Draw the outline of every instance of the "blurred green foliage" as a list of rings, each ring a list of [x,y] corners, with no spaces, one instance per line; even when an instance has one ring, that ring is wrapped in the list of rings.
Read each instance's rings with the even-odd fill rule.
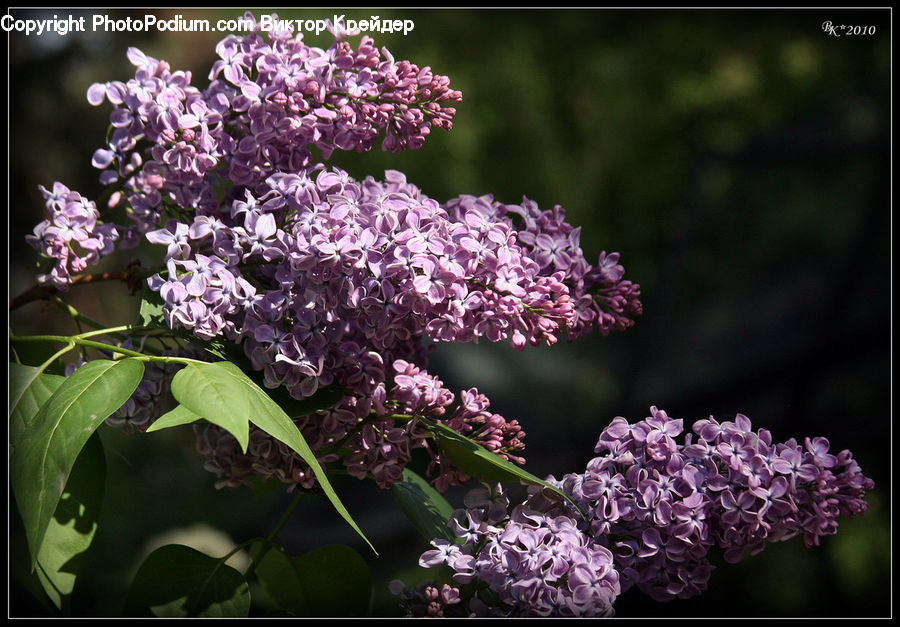
[[[398,10],[345,12],[347,16],[414,19],[410,35],[374,35],[395,54],[446,75],[465,94],[451,133],[436,132],[419,152],[337,154],[332,161],[359,177],[397,168],[433,198],[488,194],[513,204],[525,194],[545,209],[560,203],[582,231],[582,245],[590,260],[602,250],[620,250],[627,277],[642,284],[645,315],[628,333],[517,353],[504,345],[437,346],[432,368],[453,388],[477,386],[492,399],[495,411],[525,424],[529,471],[541,476],[581,470],[603,426],[618,413],[639,420],[653,403],[686,421],[744,413],[779,438],[825,435],[836,449],[850,448],[877,484],[868,515],[843,523],[839,535],[808,551],[799,539],[767,548],[761,555],[716,569],[707,594],[692,600],[658,605],[632,593],[619,599],[618,616],[886,616],[890,614],[890,121],[891,19],[890,10]],[[28,38],[10,35],[10,293],[16,294],[31,285],[34,256],[21,237],[42,217],[37,185],[59,180],[91,197],[100,190],[89,158],[105,137],[108,107],[90,108],[83,97],[91,82],[128,79],[132,71],[124,52],[131,44],[194,74],[194,84],[204,86],[220,33],[93,33]],[[286,503],[280,490],[257,499],[249,490],[216,493],[186,433],[143,437],[106,433],[110,470],[105,515],[77,595],[83,615],[114,615],[139,548],[155,533],[201,521],[226,530],[238,540],[267,533]],[[400,575],[413,585],[418,554],[425,548],[388,497],[371,485],[350,481],[338,485],[339,493],[383,557],[370,562],[378,585],[376,613],[388,616],[397,611],[386,581]],[[297,553],[328,542],[357,542],[326,507],[312,498],[281,539]],[[138,306],[121,290],[86,288],[70,297],[88,315],[116,324],[135,315]],[[37,303],[10,314],[16,332],[47,331],[64,321]],[[820,27],[826,22],[877,26],[873,36],[831,38]],[[179,10],[157,13],[214,19],[237,17],[238,11]],[[284,17],[330,18],[332,11],[277,11]],[[306,38],[325,48],[328,36]]]

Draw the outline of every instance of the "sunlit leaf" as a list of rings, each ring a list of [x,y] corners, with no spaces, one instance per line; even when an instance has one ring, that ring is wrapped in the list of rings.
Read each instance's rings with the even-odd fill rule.
[[[311,468],[321,488],[334,507],[344,519],[369,545],[374,552],[374,548],[352,518],[336,494],[320,464],[297,426],[278,404],[273,401],[264,391],[251,380],[236,366],[227,362],[219,362],[228,365],[222,367],[229,372],[237,388],[243,388],[252,405],[251,422],[276,439],[287,445],[301,457]]]
[[[245,454],[249,438],[249,420],[252,410],[252,402],[244,386],[236,384],[235,370],[240,374],[240,370],[228,362],[216,362],[212,363],[190,363],[174,375],[171,385],[172,394],[187,410],[226,430],[234,436]]]
[[[203,419],[201,415],[196,414],[182,405],[175,406],[175,408],[161,416],[147,428],[146,433],[149,433],[167,428],[189,424]]]
[[[94,360],[81,367],[70,377],[64,380],[30,420],[23,418],[17,408],[12,417],[10,452],[10,478],[13,490],[24,525],[34,567],[46,531],[62,494],[76,458],[88,439],[104,420],[126,402],[140,382],[144,371],[143,363],[132,358],[117,361]]]
[[[371,545],[341,502],[321,466],[297,426],[278,404],[274,401],[237,366],[227,361],[208,363],[190,363],[175,375],[172,382],[172,395],[189,411],[215,424],[232,433],[245,453],[249,439],[249,422],[291,448],[309,465],[324,493],[338,512],[365,541]],[[176,415],[175,419],[183,419],[184,415]]]
[[[167,327],[163,312],[163,306],[164,304],[158,293],[146,288],[144,289],[139,311],[139,321],[141,326],[146,327]]]

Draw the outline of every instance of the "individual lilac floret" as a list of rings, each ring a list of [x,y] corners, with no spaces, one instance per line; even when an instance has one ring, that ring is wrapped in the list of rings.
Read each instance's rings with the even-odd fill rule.
[[[50,191],[41,186],[40,190],[45,199],[50,218],[43,221],[35,227],[33,235],[26,236],[26,241],[45,256],[56,261],[50,273],[37,275],[38,284],[50,285],[61,291],[67,291],[73,275],[84,271],[88,266],[96,264],[100,258],[113,252],[119,234],[115,225],[99,223],[99,213],[94,202],[89,201],[80,194],[57,182]]]
[[[466,499],[468,508],[455,511],[448,524],[459,543],[438,539],[431,542],[434,548],[423,553],[419,561],[420,567],[429,568],[443,565],[450,568],[456,588],[443,584],[461,604],[451,607],[435,598],[435,607],[426,601],[438,587],[431,585],[412,591],[395,586],[395,593],[399,593],[407,610],[412,614],[436,615],[432,611],[439,610],[444,615],[482,616],[573,617],[607,617],[613,615],[613,604],[620,591],[619,576],[613,564],[613,554],[578,528],[574,519],[565,515],[550,515],[519,505],[508,511],[508,503],[499,486],[471,491]]]
[[[448,584],[440,584],[432,580],[424,581],[417,585],[414,590],[407,589],[401,580],[392,580],[389,585],[391,592],[401,598],[400,603],[409,617],[448,617],[461,616],[461,602],[459,589]]]
[[[713,568],[706,557],[713,548],[723,549],[726,561],[738,562],[746,552],[757,554],[770,542],[782,541],[801,534],[807,546],[819,544],[821,537],[837,533],[839,516],[866,512],[865,494],[874,487],[872,480],[864,476],[849,451],[831,455],[827,439],[817,438],[773,444],[771,433],[763,429],[753,431],[748,417],[738,414],[734,421],[717,422],[713,417],[695,422],[689,434],[683,435],[683,422],[652,406],[650,416],[633,424],[618,416],[602,433],[595,451],[601,455],[591,460],[583,474],[570,474],[555,482],[588,515],[593,536],[613,551],[624,591],[634,586],[657,600],[691,597],[703,591]],[[529,506],[551,512],[561,507],[536,493],[529,502]]]

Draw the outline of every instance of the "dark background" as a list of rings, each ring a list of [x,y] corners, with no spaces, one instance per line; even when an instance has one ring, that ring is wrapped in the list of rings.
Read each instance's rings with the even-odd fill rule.
[[[740,411],[779,440],[825,435],[835,450],[849,448],[876,484],[866,516],[842,521],[840,533],[808,551],[800,539],[775,545],[737,565],[721,564],[701,598],[661,604],[631,593],[617,601],[617,616],[819,616],[889,616],[890,603],[891,491],[891,177],[891,12],[887,10],[349,11],[346,16],[414,19],[416,29],[408,35],[373,35],[395,55],[449,76],[465,96],[450,133],[436,132],[419,152],[338,154],[332,161],[359,177],[398,168],[429,195],[442,201],[467,192],[515,204],[524,194],[546,209],[561,203],[573,224],[582,226],[582,246],[590,261],[603,250],[621,252],[627,277],[641,284],[645,314],[627,333],[517,353],[507,345],[441,345],[429,368],[455,390],[475,385],[492,399],[494,410],[525,426],[527,469],[540,476],[582,471],[602,428],[617,414],[639,421],[653,404],[688,423],[711,415],[727,420]],[[9,35],[9,228],[10,296],[31,286],[36,256],[22,239],[43,216],[37,185],[60,181],[92,198],[100,192],[90,154],[104,142],[110,105],[93,108],[84,99],[89,84],[134,76],[124,52],[131,44],[194,74],[193,84],[204,87],[220,33],[155,33]],[[258,497],[249,490],[215,491],[213,476],[203,471],[188,431],[131,436],[103,428],[109,468],[103,517],[76,592],[75,610],[82,615],[114,616],[146,543],[160,533],[202,522],[238,541],[267,534],[291,498],[280,490]],[[370,483],[338,481],[338,492],[382,556],[375,558],[323,500],[308,496],[280,538],[295,553],[329,542],[351,543],[367,557],[375,576],[377,617],[398,613],[386,582],[399,577],[410,585],[432,573],[416,568],[417,556],[428,547],[399,513],[390,496]],[[73,289],[70,301],[83,312],[114,325],[132,321],[138,306],[124,285]],[[71,324],[39,302],[10,313],[13,332],[76,332]],[[820,28],[824,21],[876,27],[875,35],[831,37]],[[241,11],[158,11],[160,18],[237,18]],[[13,586],[10,614],[40,612]],[[331,11],[279,12],[282,17],[330,18]],[[20,545],[19,521],[11,516],[11,549]],[[133,258],[133,252],[101,267],[117,269]],[[306,39],[327,48],[326,35]],[[447,496],[460,506],[462,491]]]

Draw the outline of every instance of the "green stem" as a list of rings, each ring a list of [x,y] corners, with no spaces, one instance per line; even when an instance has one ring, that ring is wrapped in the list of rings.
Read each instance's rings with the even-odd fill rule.
[[[66,347],[62,349],[56,353],[43,363],[39,368],[39,372],[43,372],[48,367],[57,359],[75,347],[75,343],[67,343]]]
[[[265,544],[254,558],[247,570],[244,573],[245,579],[249,579],[265,555],[274,544],[274,540],[280,532],[297,507],[304,493],[298,492],[291,503],[285,511],[281,518],[265,540]]]
[[[123,326],[89,332],[74,336],[41,335],[31,336],[16,336],[16,341],[54,342],[67,344],[67,348],[61,351],[57,356],[69,350],[76,345],[88,347],[124,355],[143,361],[162,363],[196,364],[207,363],[202,361],[183,357],[149,355],[129,349],[91,340],[85,338],[102,335],[143,328],[130,325]]]
[[[257,537],[245,541],[237,545],[229,552],[219,559],[220,563],[224,563],[234,555],[240,551],[251,546],[254,542],[266,543],[270,543],[269,540]]]
[[[75,338],[86,339],[92,337],[103,335],[116,335],[125,332],[139,330],[143,328],[143,327],[130,324],[128,325],[121,325],[117,327],[100,328],[93,331],[86,332],[72,337]]]
[[[96,329],[100,329],[105,328],[105,325],[83,314],[71,305],[62,300],[59,296],[53,296],[51,299],[61,310],[78,322],[82,322]]]

